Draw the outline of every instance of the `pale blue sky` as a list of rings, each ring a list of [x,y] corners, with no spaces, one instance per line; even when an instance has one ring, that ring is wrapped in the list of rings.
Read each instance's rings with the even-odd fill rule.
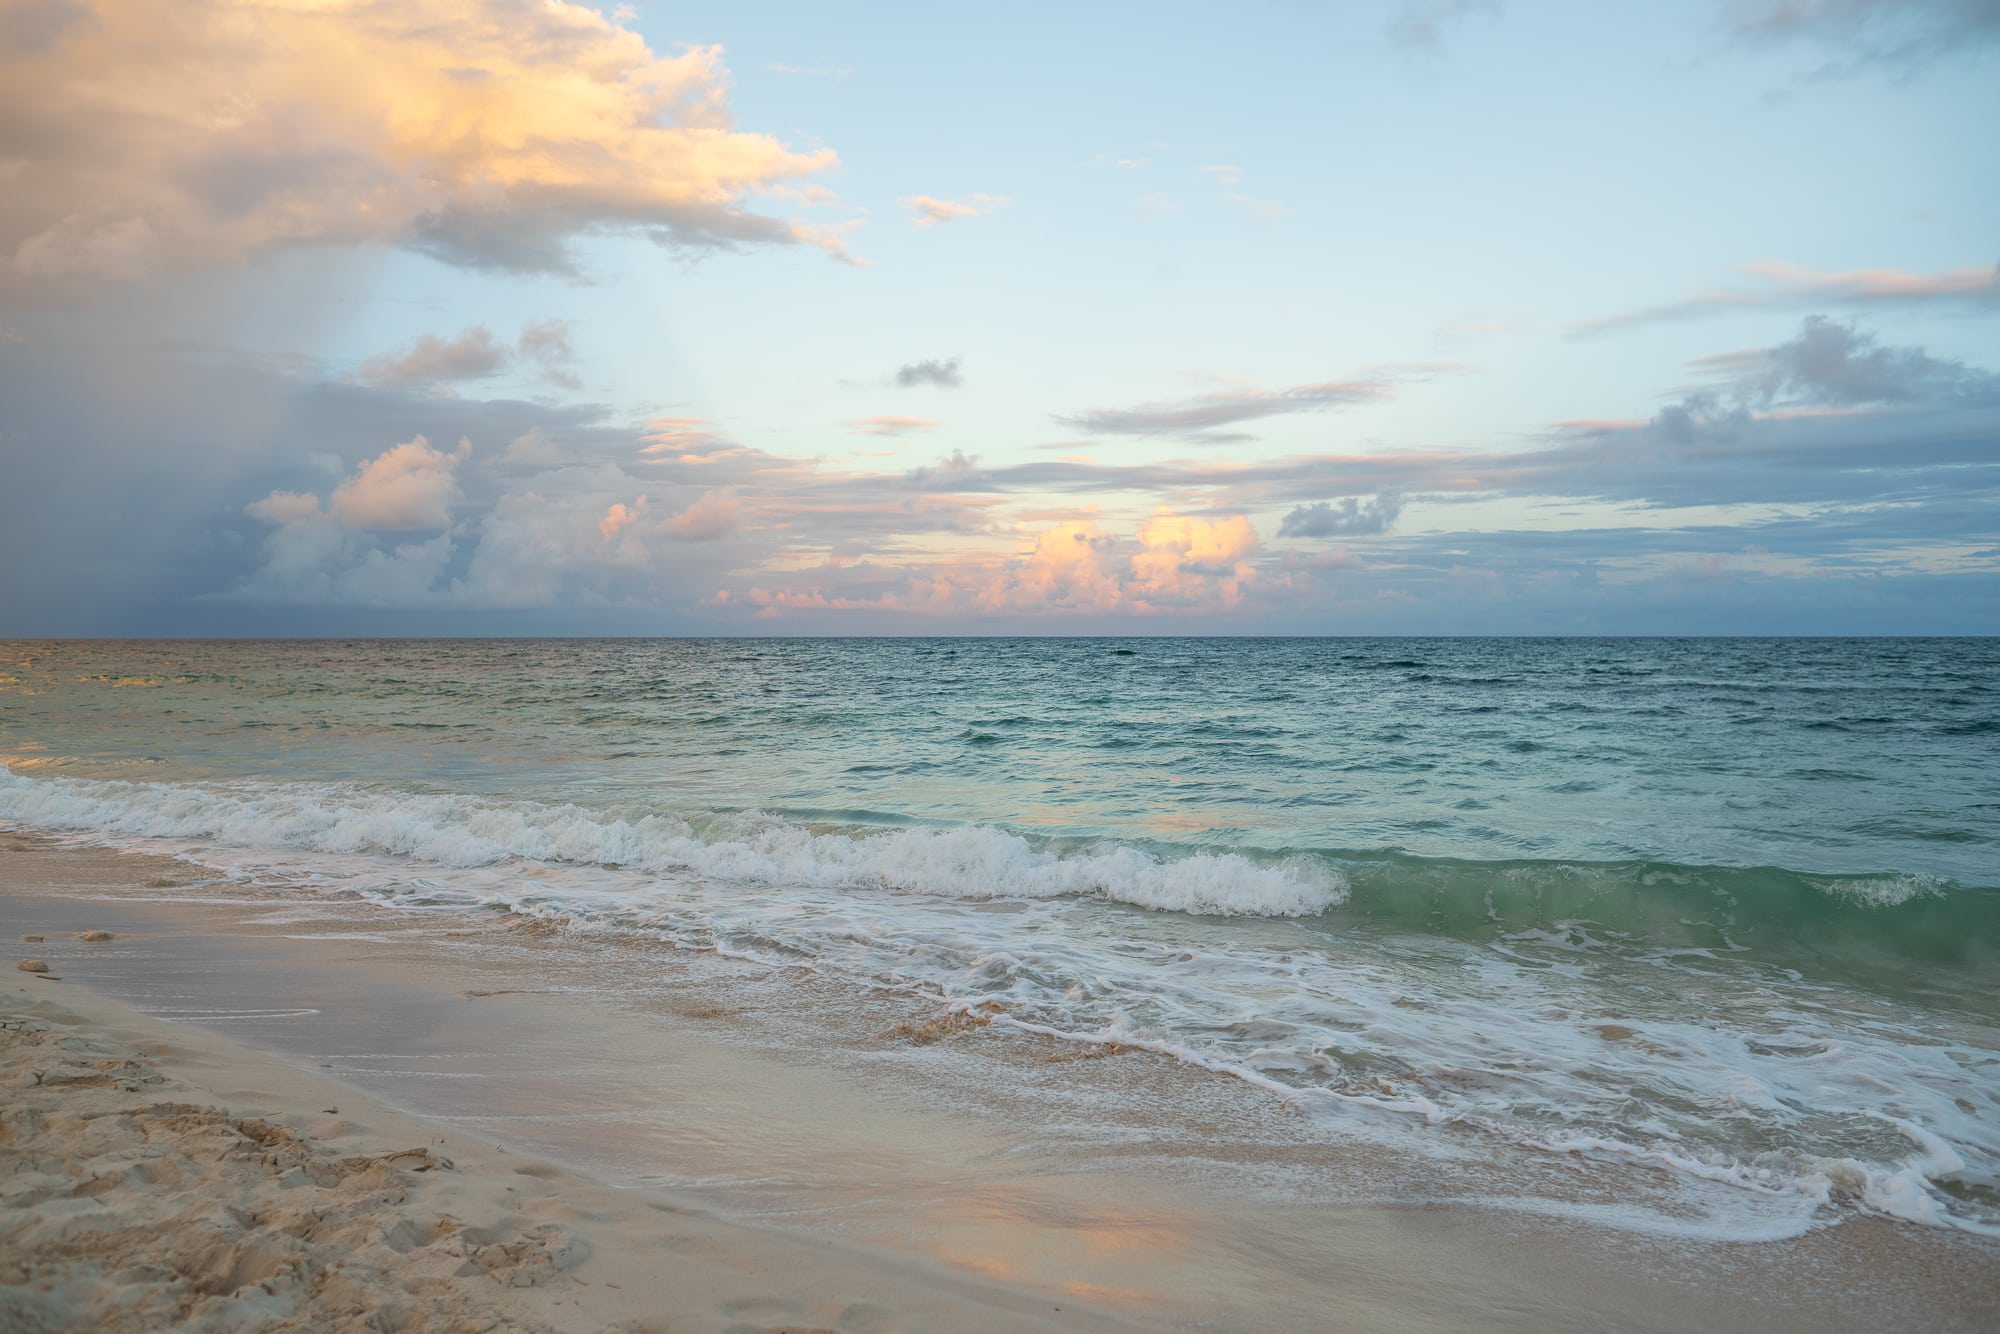
[[[571,116],[563,133],[595,174],[555,224],[525,188],[477,214],[567,246],[572,272],[524,272],[512,252],[433,246],[427,216],[470,214],[467,182],[427,178],[368,124],[406,114],[415,92],[266,93],[278,146],[203,155],[169,60],[159,116],[195,164],[155,183],[140,141],[37,138],[45,104],[0,106],[26,180],[112,231],[125,209],[177,245],[48,277],[29,262],[53,217],[0,209],[14,280],[0,291],[0,462],[12,479],[0,632],[734,632],[1991,632],[2000,622],[2000,176],[1985,161],[2000,113],[2000,11],[1983,1],[1688,4],[1331,4],[948,7],[773,4],[639,5],[590,38],[663,55],[719,44],[733,128],[839,164],[732,187],[739,211],[838,230],[849,264],[808,243],[659,244],[631,228],[687,225],[678,202],[631,204],[623,183],[662,167]],[[498,17],[528,30],[466,47],[481,79],[561,77],[593,65],[534,46],[550,11],[516,0],[415,4],[447,35]],[[81,0],[46,0],[25,10],[79,13],[19,41],[37,79],[70,91],[117,66]],[[357,225],[352,156],[433,202],[408,222]],[[327,36],[275,30],[247,60],[321,59]],[[311,189],[308,224],[253,202],[303,179]],[[897,384],[899,369],[953,358],[957,384]],[[962,205],[969,215],[919,227],[910,200]],[[701,449],[660,451],[659,417]]]

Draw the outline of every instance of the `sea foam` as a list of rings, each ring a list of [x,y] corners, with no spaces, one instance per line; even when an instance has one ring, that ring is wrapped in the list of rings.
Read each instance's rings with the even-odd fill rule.
[[[1020,835],[988,826],[920,827],[858,833],[819,829],[751,811],[700,817],[700,827],[677,815],[627,808],[597,810],[571,805],[391,791],[341,784],[181,784],[24,777],[8,772],[0,781],[0,816],[50,828],[142,837],[214,841],[238,847],[394,856],[449,867],[489,866],[513,860],[608,866],[755,884],[872,889],[964,899],[1094,897],[1156,910],[1213,915],[1309,916],[1343,903],[1348,887],[1339,871],[1301,858],[1265,864],[1235,853],[1195,852],[1167,859],[1115,842],[1060,850],[1037,846]]]

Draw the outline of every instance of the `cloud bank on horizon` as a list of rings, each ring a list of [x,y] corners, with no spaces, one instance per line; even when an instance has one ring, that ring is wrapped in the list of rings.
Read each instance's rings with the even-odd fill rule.
[[[1974,167],[1978,126],[2000,115],[2000,24],[1970,0],[1692,1],[1553,43],[1564,16],[1489,2],[1236,18],[1231,30],[1155,13],[1157,68],[1119,65],[1116,15],[967,15],[949,53],[776,0],[755,21],[719,4],[653,16],[551,0],[193,0],[170,11],[128,0],[0,0],[0,633],[1987,633],[2000,622],[2000,183]],[[1032,54],[1059,95],[1023,110],[1005,69]],[[1366,118],[1374,134],[1335,142],[1324,128]]]

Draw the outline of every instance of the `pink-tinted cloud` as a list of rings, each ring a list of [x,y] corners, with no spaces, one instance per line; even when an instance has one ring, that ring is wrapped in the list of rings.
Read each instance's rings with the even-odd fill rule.
[[[348,526],[383,531],[401,531],[443,528],[450,525],[453,507],[460,496],[456,469],[471,455],[471,441],[462,439],[450,455],[434,448],[421,434],[367,462],[333,492],[330,510]]]
[[[448,340],[431,335],[421,336],[403,352],[372,357],[359,368],[358,377],[363,383],[379,387],[396,387],[480,378],[497,374],[507,364],[508,352],[484,327],[475,326]]]
[[[619,533],[637,522],[647,508],[647,497],[641,493],[631,505],[616,501],[609,506],[597,526],[599,533],[607,543],[613,541]]]
[[[742,520],[742,506],[733,490],[725,488],[706,492],[685,510],[669,519],[664,526],[665,533],[674,538],[691,541],[707,541],[720,537],[734,529]]]
[[[849,420],[845,424],[851,432],[880,437],[899,437],[934,429],[940,425],[938,421],[919,417],[887,414]]]
[[[1829,305],[1853,306],[1940,305],[2000,308],[2000,265],[1960,267],[1932,275],[1892,269],[1869,269],[1825,273],[1778,260],[1740,266],[1738,272],[1751,281],[1746,285],[1714,289],[1682,301],[1650,306],[1582,322],[1573,329],[1578,334],[1602,333],[1654,323],[1692,319],[1736,310],[1774,308],[1793,309]]]
[[[1260,549],[1256,530],[1245,515],[1203,520],[1161,509],[1143,523],[1133,537],[1122,538],[1089,519],[1067,519],[1032,534],[1012,557],[972,554],[914,561],[898,566],[844,567],[834,564],[793,577],[786,585],[759,582],[736,594],[723,590],[710,600],[714,606],[747,606],[765,620],[802,610],[870,610],[936,616],[958,615],[1065,616],[1092,614],[1226,613],[1240,607],[1258,572],[1249,559]]]
[[[912,222],[919,227],[928,228],[944,223],[988,214],[1010,202],[1003,198],[985,194],[974,194],[964,201],[956,201],[921,195],[900,198],[897,202],[912,214]]]
[[[78,16],[41,45],[0,53],[0,124],[7,124],[11,173],[0,197],[0,287],[35,291],[140,277],[160,270],[233,263],[271,246],[307,243],[378,243],[418,248],[455,264],[523,270],[567,269],[569,239],[599,230],[629,231],[692,247],[804,242],[839,252],[832,232],[748,211],[746,197],[832,168],[832,150],[794,151],[770,136],[732,128],[721,48],[701,45],[662,57],[620,19],[565,0],[409,0],[391,5],[364,0],[180,0],[170,5],[58,0]]]

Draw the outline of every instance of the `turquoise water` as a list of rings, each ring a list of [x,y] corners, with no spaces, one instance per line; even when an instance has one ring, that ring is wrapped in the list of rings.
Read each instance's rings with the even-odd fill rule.
[[[0,820],[175,851],[230,873],[285,877],[393,902],[516,910],[644,932],[1007,1010],[1011,1022],[1063,1033],[1143,1041],[1353,1120],[1417,1135],[1453,1126],[1588,1160],[1618,1158],[1735,1186],[1767,1222],[1775,1200],[1806,1226],[1854,1208],[1980,1231],[2000,1225],[2000,640],[1112,640],[20,642],[0,645]]]

